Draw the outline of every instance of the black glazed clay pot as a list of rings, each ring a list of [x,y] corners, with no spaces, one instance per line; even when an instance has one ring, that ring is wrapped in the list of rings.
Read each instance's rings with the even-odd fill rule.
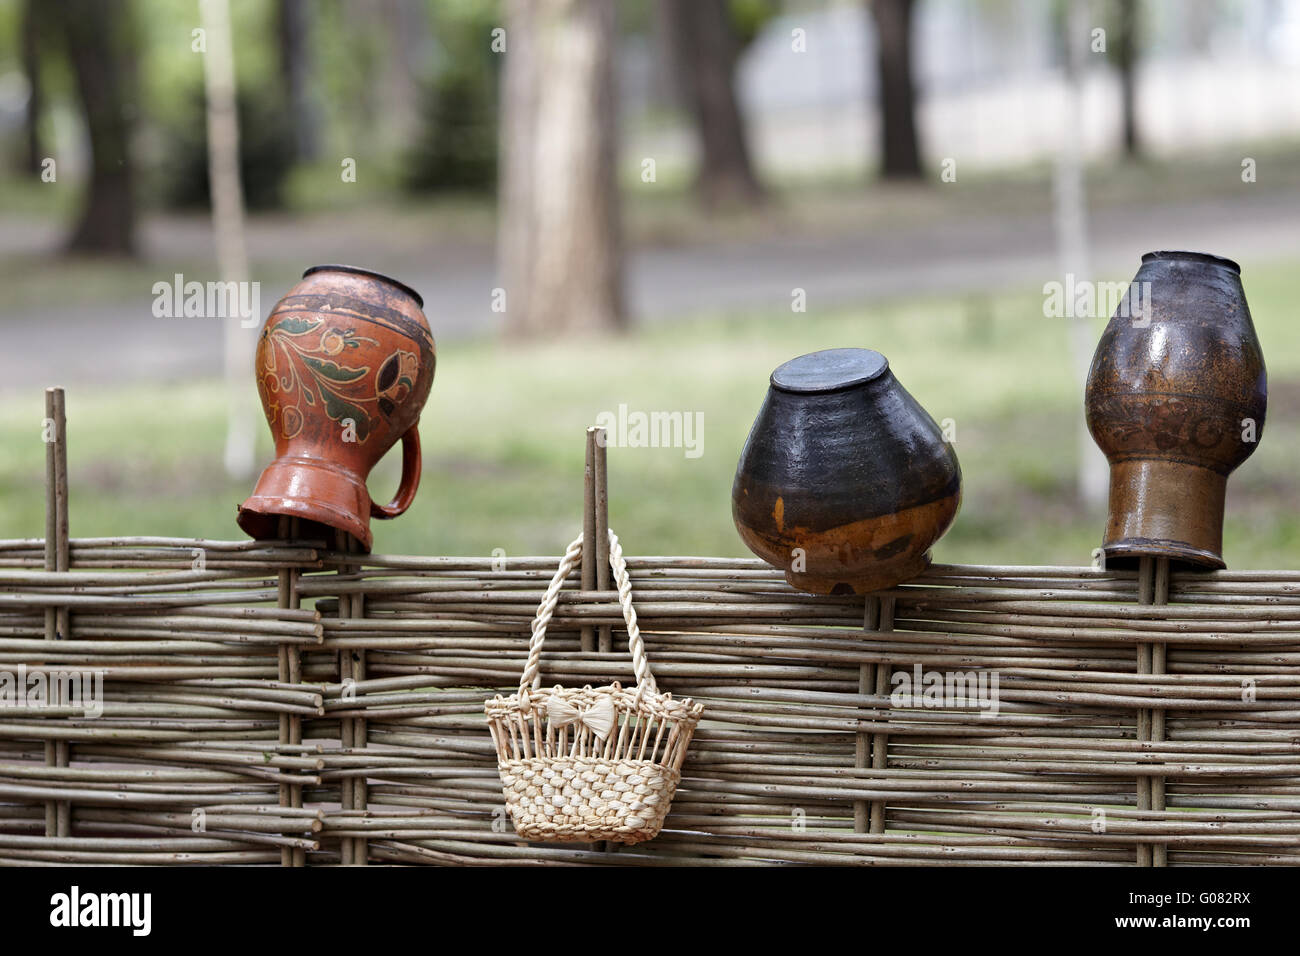
[[[1227,476],[1254,451],[1263,429],[1267,400],[1266,369],[1235,261],[1196,252],[1155,252],[1144,255],[1127,299],[1107,325],[1097,348],[1087,383],[1086,408],[1089,430],[1110,463],[1109,510],[1103,548],[1108,564],[1123,565],[1143,556],[1165,557],[1194,566],[1223,569],[1222,534]]]
[[[832,349],[801,356],[780,366],[771,376],[769,391],[740,457],[733,487],[733,517],[742,539],[755,554],[784,571],[791,586],[814,593],[863,593],[889,588],[919,574],[929,565],[929,549],[949,526],[959,507],[961,474],[955,453],[935,422],[894,377],[883,354],[867,349]]]

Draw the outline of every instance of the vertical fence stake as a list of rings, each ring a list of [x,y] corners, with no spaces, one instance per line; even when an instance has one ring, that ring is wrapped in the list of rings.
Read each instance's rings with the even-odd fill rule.
[[[594,590],[596,579],[595,554],[593,546],[596,537],[595,516],[595,481],[596,427],[588,427],[586,434],[584,479],[583,546],[580,565],[581,586],[584,591]],[[595,631],[592,625],[587,624],[580,627],[580,646],[583,653],[588,654],[595,650]]]
[[[301,676],[301,662],[299,649],[293,644],[280,644],[278,648],[278,680],[283,683],[299,684]],[[278,607],[285,609],[296,609],[301,605],[297,588],[299,572],[297,568],[281,568],[278,573]],[[302,744],[302,719],[300,715],[281,714],[279,720],[279,739],[282,744]],[[302,784],[284,783],[279,787],[279,802],[281,807],[302,808]],[[300,518],[283,516],[278,521],[278,536],[280,540],[296,539],[299,534]],[[281,853],[281,866],[305,866],[305,851],[301,848],[282,848]]]
[[[277,577],[277,606],[282,609],[291,607],[293,599],[289,568],[280,568]],[[288,645],[282,642],[277,649],[277,681],[288,682],[289,672]],[[279,727],[278,738],[281,745],[288,744],[290,740],[290,715],[281,713],[278,720]],[[279,806],[284,807],[291,806],[291,787],[286,783],[281,783],[278,788]],[[284,540],[288,537],[290,517],[280,516],[277,523],[277,539]],[[293,866],[293,849],[285,846],[281,851],[281,866]]]
[[[594,529],[592,539],[587,539],[584,532],[584,542],[592,540],[594,547],[594,560],[595,590],[606,592],[610,587],[609,542],[606,431],[598,426],[590,426],[588,430],[588,448],[592,464],[592,479],[590,483]],[[602,654],[612,654],[613,644],[612,626],[605,624],[597,627],[597,649]],[[617,851],[617,845],[609,841],[599,841],[595,849],[610,853]],[[589,546],[584,548],[584,555],[593,549]]]
[[[594,455],[593,483],[594,487],[594,500],[595,590],[606,591],[611,588],[611,571],[609,561],[609,539],[607,461],[605,428],[594,427],[588,430],[593,435]],[[598,626],[598,650],[606,655],[613,652],[612,627],[607,624]]]
[[[43,432],[46,439],[46,519],[44,549],[44,570],[63,572],[69,570],[70,564],[65,394],[62,388],[52,386],[45,391],[45,419]],[[67,801],[50,801],[46,803],[45,824],[46,836],[70,837],[71,825],[71,804]],[[69,610],[65,607],[46,609],[45,614],[45,639],[50,640],[67,640],[70,627]],[[69,767],[71,758],[70,745],[62,740],[45,742],[46,766]],[[60,688],[50,682],[48,702],[53,706],[63,703]]]
[[[1139,566],[1139,603],[1143,605],[1164,605],[1168,603],[1169,578],[1169,558],[1142,557]],[[1157,676],[1166,674],[1167,646],[1159,642],[1143,642],[1137,646],[1137,674]],[[1139,810],[1165,811],[1166,805],[1164,777],[1140,777],[1137,781],[1137,806]],[[1162,742],[1165,735],[1165,710],[1158,708],[1139,708],[1136,714],[1137,724],[1136,731],[1138,741]],[[1167,866],[1167,844],[1139,843],[1136,849],[1136,863],[1140,866]]]
[[[46,445],[45,508],[44,555],[44,570],[48,572],[57,570],[56,544],[58,518],[56,500],[56,444],[63,439],[54,415],[54,396],[58,389],[48,388],[45,393],[45,417],[42,434]],[[51,800],[45,802],[45,837],[57,837],[57,803]],[[58,639],[56,608],[49,607],[44,610],[44,639],[53,641]],[[56,743],[48,740],[44,743],[45,763],[47,767],[58,767]]]
[[[288,670],[290,683],[298,685],[303,683],[301,650],[297,645],[290,645],[288,649]],[[291,715],[289,726],[291,744],[298,745],[303,744],[303,721],[300,715]],[[300,783],[291,787],[290,805],[295,808],[303,808],[303,787]],[[298,591],[299,572],[294,568],[291,580],[291,595],[294,608],[300,607],[301,598]],[[306,862],[304,848],[297,847],[292,850],[292,865],[296,867],[304,867]],[[291,532],[296,539],[299,535],[298,519],[294,518],[291,525]]]
[[[873,736],[872,757],[872,769],[883,770],[887,767],[888,734],[876,732]],[[892,632],[894,628],[895,597],[881,597],[877,631],[881,633]],[[874,834],[884,833],[885,827],[886,801],[882,799],[871,802],[869,831]],[[882,663],[876,666],[876,686],[875,691],[878,696],[888,697],[890,693],[890,678],[893,670],[890,664]]]
[[[1169,604],[1169,579],[1170,575],[1169,558],[1156,559],[1152,601],[1156,605]],[[1152,810],[1162,812],[1166,811],[1165,777],[1151,777],[1150,781]],[[1152,645],[1152,675],[1166,675],[1168,645],[1162,642]],[[1156,709],[1152,711],[1151,726],[1151,739],[1159,744],[1165,740],[1166,709]],[[1153,865],[1157,867],[1167,867],[1168,843],[1158,843],[1153,846]]]
[[[346,694],[349,680],[355,685],[352,652],[347,646],[339,649],[339,680]],[[354,721],[349,718],[340,718],[340,744],[344,753],[350,753],[354,746]],[[355,808],[354,791],[350,778],[344,777],[340,781],[340,807],[346,812]],[[350,866],[353,862],[354,842],[349,836],[340,839],[340,864]],[[343,619],[351,618],[351,595],[342,592],[339,596],[338,618]],[[336,530],[336,547],[341,553],[350,554],[352,549],[351,538],[346,532]],[[340,564],[337,571],[339,575],[351,574],[352,570],[351,564]]]
[[[366,774],[362,773],[351,779],[354,809],[363,812],[367,809],[368,791]],[[353,748],[365,751],[368,741],[367,719],[363,716],[353,718]],[[353,662],[353,678],[357,685],[366,680],[366,652],[363,647],[351,651]],[[368,839],[363,836],[354,838],[353,865],[368,865]],[[352,593],[351,608],[351,618],[358,619],[365,617],[364,601],[365,595],[360,591]],[[350,539],[354,554],[361,554],[363,549],[358,541]],[[360,564],[353,568],[354,572],[360,570]],[[345,777],[344,786],[348,783]]]
[[[865,769],[870,765],[872,737],[868,732],[858,732],[856,736],[855,749],[855,769]],[[864,620],[863,627],[865,632],[873,632],[878,629],[880,617],[880,599],[874,595],[868,595],[864,602]],[[863,696],[875,694],[877,663],[864,663],[859,665],[859,680],[858,693]],[[856,833],[866,833],[868,829],[870,804],[867,800],[856,800],[854,804],[854,828]]]

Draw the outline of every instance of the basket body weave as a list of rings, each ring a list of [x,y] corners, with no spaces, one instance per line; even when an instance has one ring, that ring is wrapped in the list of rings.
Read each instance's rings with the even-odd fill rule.
[[[534,758],[508,761],[499,768],[508,810],[520,837],[541,842],[606,840],[633,844],[654,838],[661,829],[680,778],[679,772],[647,760],[608,760],[601,758]]]
[[[546,628],[564,580],[581,554],[581,537],[570,546],[535,619],[529,658],[518,693],[485,701],[485,712],[496,748],[505,804],[520,837],[541,842],[606,841],[631,844],[655,838],[662,827],[681,777],[680,769],[703,706],[658,691],[644,656],[621,549],[611,531],[611,556],[626,621],[638,685],[626,689],[616,682],[608,686],[539,690],[538,662]]]
[[[690,701],[675,701],[669,694],[639,694],[616,683],[607,687],[574,689],[555,688],[525,711],[532,695],[522,703],[518,694],[489,701],[486,708],[495,739],[517,755],[498,760],[507,809],[520,836],[537,841],[610,841],[633,843],[651,839],[660,831],[680,779],[680,766],[701,709]],[[587,712],[607,700],[616,721],[604,741],[584,726],[569,734],[570,726],[557,729],[549,713],[557,699],[580,712]]]

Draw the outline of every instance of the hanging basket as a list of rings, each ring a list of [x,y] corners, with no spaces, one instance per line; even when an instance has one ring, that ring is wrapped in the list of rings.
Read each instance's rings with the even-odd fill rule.
[[[636,685],[625,689],[618,682],[599,687],[541,689],[539,662],[543,643],[564,582],[582,556],[583,540],[581,535],[568,547],[542,601],[533,624],[528,658],[517,693],[485,701],[485,710],[497,753],[506,806],[520,838],[537,841],[611,841],[628,844],[653,839],[661,829],[680,778],[680,768],[703,707],[689,699],[675,700],[671,694],[659,692],[646,660],[632,600],[627,568],[617,536],[609,531],[609,556],[626,625]]]

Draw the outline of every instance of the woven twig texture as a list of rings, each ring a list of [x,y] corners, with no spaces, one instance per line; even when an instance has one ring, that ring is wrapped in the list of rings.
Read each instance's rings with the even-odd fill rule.
[[[103,671],[103,715],[29,703],[0,710],[0,863],[262,863],[303,862],[692,864],[1087,865],[1300,864],[1300,571],[1174,572],[1161,605],[1139,572],[1079,568],[935,566],[911,584],[871,599],[800,595],[758,560],[691,557],[628,558],[641,635],[661,688],[704,705],[664,827],[653,841],[609,848],[520,839],[505,811],[497,748],[484,728],[484,698],[517,692],[536,610],[560,557],[469,558],[357,555],[301,545],[159,539],[72,540],[69,572],[44,572],[41,540],[0,542],[0,670],[76,668]],[[578,690],[630,679],[623,611],[613,592],[582,592],[576,570],[560,591],[539,668],[539,699],[557,684]],[[997,675],[996,709],[924,696],[926,676]],[[613,653],[580,651],[582,627],[614,627]],[[49,609],[69,611],[59,641],[44,639]],[[48,812],[69,809],[67,835],[45,836]],[[66,767],[46,755],[58,742],[68,744]],[[922,685],[910,699],[901,693],[920,667]]]

